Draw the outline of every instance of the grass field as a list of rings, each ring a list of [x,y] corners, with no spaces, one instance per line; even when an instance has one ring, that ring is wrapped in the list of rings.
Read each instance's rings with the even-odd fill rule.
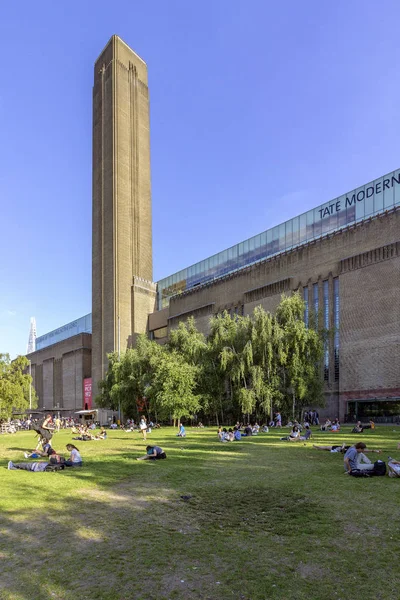
[[[178,439],[169,427],[149,434],[147,442],[160,444],[169,456],[166,461],[135,461],[147,445],[137,433],[111,432],[107,441],[75,442],[83,455],[84,467],[57,473],[35,473],[6,470],[8,460],[24,461],[22,452],[35,444],[32,432],[0,436],[0,531],[0,598],[6,600],[71,600],[96,599],[113,600],[220,599],[249,600],[281,599],[334,600],[399,600],[397,564],[400,542],[400,479],[379,478],[355,479],[343,474],[343,455],[313,450],[312,445],[280,443],[281,430],[237,442],[221,444],[216,439],[216,429],[188,430],[186,439]],[[365,441],[370,448],[382,448],[384,461],[388,454],[400,458],[396,449],[400,436],[400,427],[380,427],[361,436],[351,435],[348,427],[339,434],[315,432],[313,442],[326,444]],[[68,431],[54,436],[53,446],[61,452],[72,436]],[[186,502],[181,496],[192,496]]]

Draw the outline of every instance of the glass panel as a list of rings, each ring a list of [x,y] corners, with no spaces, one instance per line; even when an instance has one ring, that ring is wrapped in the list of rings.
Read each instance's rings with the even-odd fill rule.
[[[285,245],[286,249],[288,249],[292,247],[293,243],[293,224],[292,220],[290,220],[285,223]]]
[[[394,202],[394,190],[392,184],[391,177],[387,177],[383,178],[383,187],[384,205],[384,209],[388,209],[392,207]]]
[[[400,171],[396,171],[398,172],[394,172],[393,176],[391,178],[391,182],[393,186],[394,192],[394,204],[399,206],[400,202]]]
[[[308,241],[313,238],[314,234],[314,214],[313,210],[306,212],[306,240]]]
[[[303,213],[300,217],[300,231],[299,242],[301,243],[306,241],[307,239],[307,215]]]
[[[299,227],[300,229],[300,217],[296,217],[292,219],[292,225],[293,231],[292,242],[293,246],[295,246],[299,244],[300,235]]]
[[[365,210],[364,206],[365,196],[365,191],[364,187],[361,187],[356,189],[356,221],[360,221],[364,218]]]
[[[383,200],[384,200],[382,191],[383,183],[383,179],[379,179],[374,181],[374,187],[375,191],[374,198],[374,213],[382,211],[383,207]]]
[[[313,211],[314,215],[314,236],[316,237],[321,235],[322,233],[322,223],[320,209],[316,209]],[[325,210],[327,206],[328,205],[325,205]]]

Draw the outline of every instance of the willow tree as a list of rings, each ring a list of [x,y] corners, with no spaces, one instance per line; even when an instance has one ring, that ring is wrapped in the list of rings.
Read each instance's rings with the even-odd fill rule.
[[[321,362],[323,354],[323,340],[320,334],[312,328],[307,328],[303,320],[304,310],[304,303],[299,294],[297,293],[289,297],[283,296],[275,314],[276,322],[280,329],[281,343],[280,357],[278,369],[281,379],[281,388],[283,404],[282,408],[294,418],[303,406],[312,404],[323,405],[323,383],[321,369]]]
[[[282,358],[283,351],[281,330],[274,317],[259,306],[254,309],[252,318],[251,337],[253,357],[253,364],[251,372],[252,378],[252,383],[257,402],[257,407],[264,415],[268,415],[271,411],[273,404],[278,404],[281,398],[279,371],[279,365]]]
[[[151,341],[144,335],[139,335],[137,341],[136,347],[128,350],[120,355],[116,353],[109,353],[108,358],[108,368],[104,380],[99,383],[100,394],[96,398],[97,406],[110,408],[114,410],[121,408],[124,414],[128,416],[138,416],[138,402],[145,398],[148,410],[151,399],[152,388],[151,386],[159,360],[165,349],[155,342]]]
[[[211,352],[218,357],[220,372],[224,374],[226,387],[229,391],[232,407],[239,409],[240,413],[249,415],[255,410],[256,396],[252,384],[253,354],[251,340],[251,320],[249,316],[243,317],[236,314],[233,318],[226,312],[211,319],[210,326],[211,330],[209,340]]]

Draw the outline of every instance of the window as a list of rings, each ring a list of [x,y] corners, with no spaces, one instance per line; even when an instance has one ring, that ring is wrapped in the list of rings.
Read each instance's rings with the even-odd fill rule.
[[[324,380],[329,382],[329,341],[328,337],[329,323],[329,281],[327,279],[323,283],[323,324],[325,332],[324,333],[325,337],[324,344]]]
[[[318,283],[314,284],[313,285],[313,299],[314,311],[315,327],[318,328],[318,323],[319,303],[319,294]]]
[[[333,313],[334,335],[334,380],[335,382],[339,381],[339,341],[340,343],[339,334],[340,315],[339,286],[339,277],[333,279]]]
[[[304,321],[307,328],[309,327],[309,290],[307,286],[303,288],[303,297],[305,305],[304,316]]]

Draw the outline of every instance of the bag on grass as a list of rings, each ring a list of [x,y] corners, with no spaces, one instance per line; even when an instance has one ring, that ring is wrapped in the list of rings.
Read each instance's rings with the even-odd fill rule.
[[[384,476],[386,473],[386,463],[383,461],[379,460],[374,463],[373,471],[372,469],[372,475],[375,476]]]

